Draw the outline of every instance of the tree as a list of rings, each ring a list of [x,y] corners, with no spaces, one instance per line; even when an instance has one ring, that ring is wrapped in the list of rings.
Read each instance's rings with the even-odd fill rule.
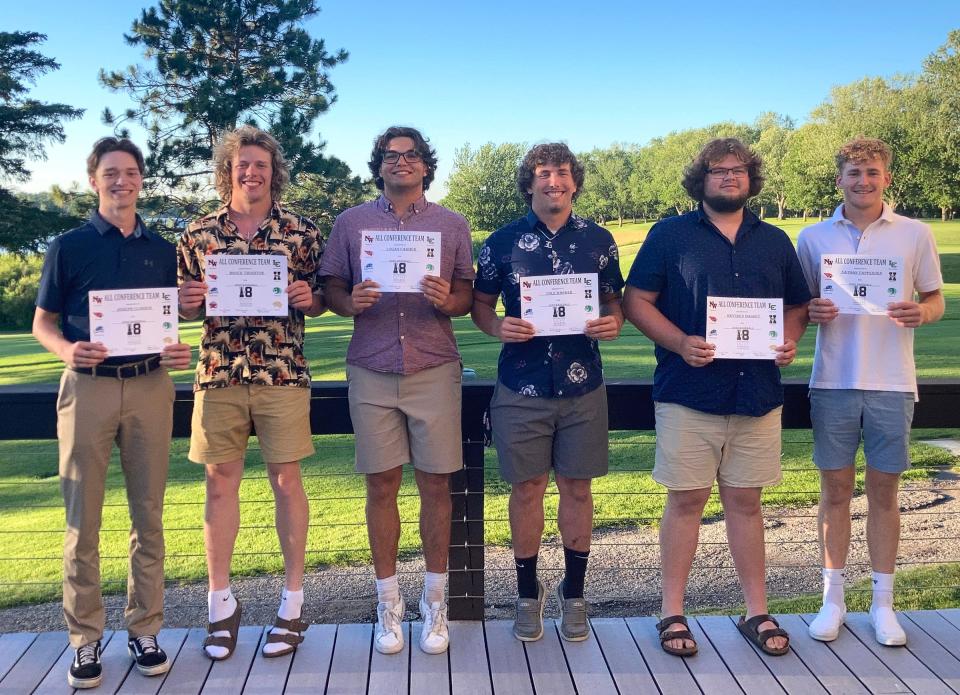
[[[474,152],[468,144],[455,151],[453,169],[447,181],[448,194],[441,203],[465,216],[474,231],[493,231],[526,213],[526,205],[516,188],[516,172],[527,147],[522,143],[504,143],[497,145],[486,143]]]
[[[599,220],[616,217],[621,227],[630,202],[630,193],[629,182],[631,163],[631,153],[623,145],[615,145],[606,149],[595,149],[579,158],[585,169],[585,179],[583,188],[577,202],[577,209],[586,216]]]
[[[784,190],[792,208],[801,211],[805,219],[808,211],[814,211],[821,215],[824,210],[832,208],[840,199],[835,182],[835,168],[833,156],[837,149],[835,138],[827,126],[820,123],[807,123],[795,131],[791,137],[783,162]]]
[[[763,190],[760,195],[762,205],[768,201],[777,207],[777,219],[784,219],[787,201],[786,182],[783,166],[784,159],[789,148],[789,141],[795,129],[795,124],[789,116],[768,112],[758,117],[754,127],[760,132],[754,148],[763,160],[765,181]]]
[[[301,173],[294,184],[290,186],[284,197],[285,201],[294,209],[313,220],[325,237],[329,234],[336,216],[345,210],[373,197],[376,192],[371,180],[364,181],[358,176],[351,177],[346,165],[341,165],[343,169],[329,174]]]
[[[320,12],[314,0],[159,0],[158,6],[143,10],[125,39],[130,45],[142,48],[152,67],[133,65],[122,71],[100,71],[100,82],[109,89],[127,93],[137,105],[118,117],[106,110],[103,119],[122,131],[126,123],[138,123],[148,130],[150,193],[186,187],[196,193],[208,174],[213,148],[224,133],[246,122],[269,130],[281,143],[295,177],[300,171],[326,175],[343,169],[336,165],[329,167],[322,152],[325,142],[308,140],[315,121],[337,100],[328,72],[348,57],[344,49],[329,54],[322,39],[313,39],[300,23]]]
[[[940,207],[942,219],[946,220],[952,210],[960,206],[960,168],[956,165],[960,158],[960,30],[953,30],[948,36],[947,42],[925,60],[921,82],[923,86],[926,106],[923,110],[928,133],[933,144],[935,165],[924,173],[923,188],[932,201]]]
[[[46,159],[46,144],[61,143],[66,139],[62,122],[79,118],[84,111],[59,103],[45,103],[28,97],[29,88],[39,76],[60,68],[59,63],[30,48],[46,39],[45,35],[35,32],[0,32],[0,179],[24,181],[29,178],[28,159]],[[59,213],[56,209],[44,210],[0,187],[0,248],[19,253],[39,249],[52,234],[71,226],[75,220]]]

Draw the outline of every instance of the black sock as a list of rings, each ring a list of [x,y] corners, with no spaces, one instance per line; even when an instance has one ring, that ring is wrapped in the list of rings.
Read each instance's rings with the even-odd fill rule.
[[[518,594],[520,598],[538,598],[537,569],[537,563],[538,555],[527,558],[515,558],[517,576]]]
[[[582,598],[584,593],[584,581],[589,555],[589,551],[578,551],[564,546],[565,574],[563,580],[563,590],[564,598]]]

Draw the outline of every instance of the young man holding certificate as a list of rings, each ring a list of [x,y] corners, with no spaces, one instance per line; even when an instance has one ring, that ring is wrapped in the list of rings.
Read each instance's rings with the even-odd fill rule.
[[[878,139],[858,138],[844,145],[836,156],[838,186],[844,199],[831,218],[802,230],[798,243],[799,258],[814,298],[809,304],[809,319],[818,325],[816,351],[810,385],[811,415],[814,437],[814,461],[821,475],[821,497],[818,516],[822,546],[824,591],[822,609],[808,628],[812,637],[826,642],[836,639],[845,616],[844,573],[851,533],[850,504],[855,484],[855,456],[862,437],[866,459],[865,486],[869,509],[866,534],[873,575],[873,593],[870,615],[877,641],[885,645],[904,645],[907,638],[893,611],[893,582],[900,531],[898,496],[900,474],[910,467],[909,448],[911,423],[917,391],[913,350],[914,328],[940,319],[944,312],[940,263],[933,234],[926,224],[898,215],[882,200],[890,181],[891,149]]]
[[[400,524],[397,501],[404,463],[412,464],[420,498],[420,531],[427,574],[418,605],[424,621],[418,645],[425,653],[440,654],[448,648],[445,595],[451,514],[449,474],[462,468],[461,415],[461,362],[450,318],[468,313],[472,302],[472,248],[468,222],[461,216],[425,199],[424,194],[435,176],[436,154],[417,129],[392,126],[375,140],[369,167],[382,196],[343,212],[335,221],[319,273],[324,278],[326,302],[336,314],[354,317],[354,332],[346,356],[350,412],[356,439],[356,469],[366,475],[366,522],[376,578],[378,602],[374,647],[383,654],[398,653],[404,646],[402,621],[405,609],[396,571]]]
[[[224,203],[220,209],[191,223],[178,242],[182,316],[193,319],[205,312],[196,376],[190,460],[205,465],[206,481],[205,540],[209,580],[209,635],[203,646],[211,660],[228,659],[235,649],[242,609],[230,589],[230,564],[240,522],[239,495],[249,434],[254,425],[275,498],[277,531],[284,559],[285,582],[275,623],[262,648],[263,656],[274,657],[293,652],[308,626],[302,619],[303,579],[308,521],[308,504],[301,477],[299,460],[314,453],[310,431],[310,374],[303,350],[305,315],[316,316],[325,310],[316,277],[324,240],[312,222],[280,206],[279,198],[290,176],[280,146],[271,135],[251,126],[244,126],[226,135],[214,154],[215,185]]]
[[[780,481],[782,391],[779,368],[791,364],[803,330],[809,293],[792,243],[783,231],[761,221],[744,204],[762,189],[761,160],[739,141],[731,138],[710,141],[685,171],[683,187],[700,206],[694,211],[656,223],[649,233],[628,276],[623,313],[656,344],[657,365],[654,382],[657,439],[654,479],[669,489],[660,531],[662,566],[662,620],[657,627],[664,651],[685,657],[698,650],[683,615],[684,593],[697,545],[702,513],[714,482],[718,483],[730,550],[744,594],[746,611],[740,630],[767,654],[780,655],[788,650],[788,637],[766,613],[764,539],[760,500],[762,488]]]
[[[489,235],[479,255],[472,316],[478,328],[504,342],[499,361],[498,379],[489,411],[501,475],[511,486],[509,512],[518,586],[514,634],[519,641],[537,641],[543,634],[542,616],[547,590],[537,576],[537,560],[544,527],[544,496],[552,467],[559,492],[558,524],[564,547],[565,575],[555,589],[561,609],[561,637],[574,642],[589,637],[584,588],[593,522],[592,479],[606,474],[608,466],[608,432],[607,405],[598,340],[616,340],[623,322],[619,299],[623,284],[616,243],[608,231],[572,213],[573,202],[583,186],[584,169],[564,143],[539,144],[525,155],[518,172],[517,187],[530,206],[530,213]],[[506,315],[501,319],[496,312],[498,296],[503,300]]]
[[[67,522],[64,550],[63,610],[75,655],[67,676],[71,688],[93,688],[102,682],[101,649],[105,615],[100,589],[99,534],[109,461],[114,441],[118,444],[132,522],[126,617],[129,651],[140,673],[157,676],[169,670],[169,661],[155,638],[162,625],[164,591],[162,510],[169,458],[174,388],[166,369],[186,369],[190,364],[190,348],[176,339],[176,264],[174,246],[147,228],[135,210],[141,188],[145,159],[130,140],[107,137],[96,142],[87,161],[89,181],[100,201],[89,222],[52,240],[46,253],[32,331],[41,344],[65,363],[58,399],[59,468]],[[96,335],[91,337],[91,324],[96,324]]]

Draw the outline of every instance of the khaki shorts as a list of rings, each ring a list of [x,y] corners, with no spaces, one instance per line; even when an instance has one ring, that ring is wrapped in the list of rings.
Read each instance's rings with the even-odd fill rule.
[[[724,486],[740,488],[758,488],[777,484],[781,479],[781,406],[762,416],[718,415],[705,413],[676,404],[656,402],[655,406],[656,424],[656,454],[653,479],[671,490],[691,490],[711,487],[715,481]]]
[[[244,459],[252,426],[256,431],[264,461],[268,463],[297,462],[314,453],[310,425],[310,389],[299,387],[255,385],[222,387],[195,391],[190,450],[188,456],[191,461],[203,464],[219,464]]]
[[[347,365],[350,413],[355,435],[356,471],[366,474],[380,473],[410,462],[417,470],[440,474],[450,473],[462,469],[461,402],[462,369],[459,360],[406,375],[373,371],[354,365]]]

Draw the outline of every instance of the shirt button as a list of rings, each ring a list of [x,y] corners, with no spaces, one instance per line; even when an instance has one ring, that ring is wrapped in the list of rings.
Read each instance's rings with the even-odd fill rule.
[[[557,391],[558,395],[563,395],[563,390],[561,389]]]
[[[739,273],[735,273],[735,277],[739,277]]]
[[[400,339],[401,341],[404,340],[404,336],[402,335],[400,335]]]
[[[399,315],[401,318],[404,317],[404,313],[402,311]]]
[[[744,372],[739,372],[740,377],[741,376],[744,376]]]

